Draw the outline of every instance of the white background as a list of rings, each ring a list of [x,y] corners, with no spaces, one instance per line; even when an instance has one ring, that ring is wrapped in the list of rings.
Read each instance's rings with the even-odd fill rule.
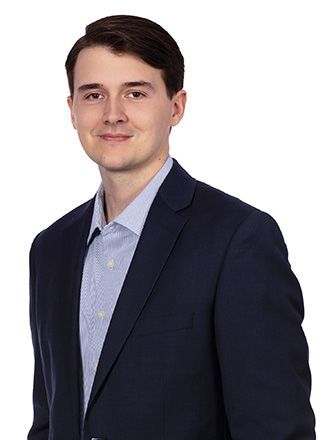
[[[189,98],[185,118],[171,135],[171,153],[193,176],[240,198],[270,213],[279,223],[289,249],[290,262],[303,287],[306,314],[304,328],[310,347],[310,364],[313,378],[312,403],[316,414],[318,439],[336,439],[335,414],[336,375],[335,342],[336,335],[335,316],[335,164],[334,160],[336,104],[336,64],[335,60],[336,20],[335,1],[283,0],[249,0],[192,2],[170,1],[165,3],[147,0],[72,1],[61,4],[41,1],[13,2],[1,7],[1,167],[1,317],[0,324],[1,346],[1,438],[24,439],[32,421],[31,397],[33,361],[28,316],[28,252],[32,240],[37,233],[66,212],[92,197],[101,181],[97,168],[83,152],[69,118],[66,97],[68,92],[64,64],[67,53],[77,39],[83,35],[85,25],[103,16],[121,13],[145,16],[156,21],[168,30],[177,41],[185,57],[186,70],[185,85]]]

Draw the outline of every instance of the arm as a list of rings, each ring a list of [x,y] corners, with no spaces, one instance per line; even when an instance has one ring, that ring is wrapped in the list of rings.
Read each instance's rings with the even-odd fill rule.
[[[36,313],[35,306],[35,272],[33,250],[34,243],[33,241],[29,256],[30,278],[30,322],[35,361],[33,395],[34,417],[32,426],[28,434],[28,440],[48,440],[49,432],[49,409],[46,395],[40,350],[38,335],[37,334],[35,314]]]
[[[309,402],[311,381],[308,359],[308,348],[301,325],[304,313],[301,289],[288,261],[287,249],[278,226],[271,217],[260,211],[254,211],[238,228],[231,241],[229,249],[225,258],[219,280],[215,308],[215,334],[222,379],[223,397],[232,439],[237,440],[315,440],[314,422],[314,415]]]

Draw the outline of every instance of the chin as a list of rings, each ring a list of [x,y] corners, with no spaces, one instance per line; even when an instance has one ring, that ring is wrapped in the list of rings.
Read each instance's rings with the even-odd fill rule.
[[[133,161],[120,158],[119,160],[115,159],[111,160],[107,159],[95,162],[99,165],[99,168],[104,170],[107,172],[116,172],[129,171],[136,167],[136,163]]]

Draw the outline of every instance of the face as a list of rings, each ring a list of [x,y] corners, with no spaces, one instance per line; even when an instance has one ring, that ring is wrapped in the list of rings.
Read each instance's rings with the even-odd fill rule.
[[[70,108],[72,124],[78,133],[81,144],[89,157],[98,164],[101,172],[119,172],[137,170],[153,167],[161,160],[167,158],[169,147],[169,136],[170,128],[178,123],[182,118],[185,106],[186,96],[185,91],[180,91],[171,99],[167,96],[166,88],[159,69],[154,68],[133,55],[127,54],[114,54],[104,47],[84,48],[79,54],[74,71],[74,98],[68,97],[68,104]]]

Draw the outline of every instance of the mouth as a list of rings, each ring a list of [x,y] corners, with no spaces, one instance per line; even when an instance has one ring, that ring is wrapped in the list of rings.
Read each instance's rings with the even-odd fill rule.
[[[106,133],[106,134],[99,135],[100,138],[105,141],[109,142],[113,141],[114,142],[122,142],[126,141],[132,137],[133,136],[122,134],[110,134]]]

